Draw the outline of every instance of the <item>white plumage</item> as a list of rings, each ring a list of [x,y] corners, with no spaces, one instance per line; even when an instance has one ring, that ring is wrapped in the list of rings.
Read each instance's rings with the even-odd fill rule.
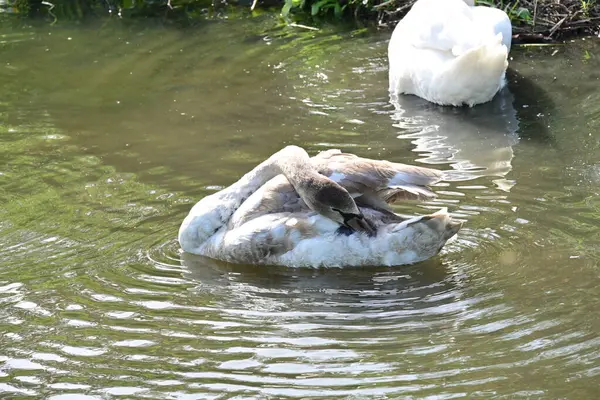
[[[314,267],[325,266],[399,265],[417,262],[436,255],[448,240],[458,232],[462,224],[452,220],[445,209],[431,215],[405,218],[393,213],[387,204],[400,199],[430,198],[436,195],[425,186],[439,180],[442,174],[436,170],[362,158],[335,150],[326,151],[312,158],[300,147],[288,146],[260,164],[232,185],[199,201],[192,209],[181,225],[178,238],[183,251],[231,262],[240,263]]]
[[[471,106],[489,101],[505,84],[505,74],[508,63],[507,59],[512,37],[512,28],[509,17],[503,10],[481,6],[474,6],[473,0],[418,0],[407,14],[397,25],[390,40],[388,49],[389,65],[389,89],[393,97],[399,94],[414,94],[436,104],[457,106],[466,105]]]

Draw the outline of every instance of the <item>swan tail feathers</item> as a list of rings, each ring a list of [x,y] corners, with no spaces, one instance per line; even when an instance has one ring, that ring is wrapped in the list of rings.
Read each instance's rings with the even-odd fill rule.
[[[452,219],[446,208],[444,208],[439,211],[428,216],[429,218],[425,222],[426,225],[435,232],[438,232],[443,239],[447,240],[455,236],[462,227],[463,222]]]
[[[455,236],[462,227],[463,223],[464,222],[455,220],[449,215],[447,208],[443,208],[432,214],[412,218],[400,224],[397,229],[403,229],[411,226],[412,225],[422,233],[423,237],[429,238],[428,243],[441,243],[442,245],[448,240]]]
[[[508,64],[508,49],[502,42],[502,34],[498,33],[492,40],[477,47],[469,49],[454,59],[437,77],[437,87],[446,86],[445,90],[439,91],[447,94],[445,104],[459,106],[465,104],[471,106],[489,101],[505,84],[505,75]]]

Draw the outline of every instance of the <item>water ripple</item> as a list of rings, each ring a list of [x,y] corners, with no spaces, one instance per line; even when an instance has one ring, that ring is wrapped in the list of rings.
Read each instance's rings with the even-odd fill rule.
[[[0,396],[63,399],[138,398],[436,398],[594,398],[600,366],[597,307],[599,222],[594,138],[571,127],[582,123],[566,117],[579,106],[569,87],[558,111],[538,88],[522,76],[489,106],[457,110],[435,107],[409,97],[392,106],[387,100],[385,48],[387,38],[355,32],[299,32],[286,25],[259,35],[249,28],[267,23],[260,16],[231,24],[208,24],[198,36],[176,30],[105,30],[98,34],[75,29],[72,42],[36,31],[35,38],[6,48],[6,61],[41,58],[26,80],[16,80],[15,68],[0,72],[8,106],[2,104],[0,194]],[[432,165],[447,172],[447,180],[433,187],[439,198],[423,204],[400,204],[395,210],[408,214],[425,213],[445,207],[466,226],[440,255],[418,265],[399,268],[297,269],[229,264],[181,253],[176,238],[178,224],[195,200],[222,188],[280,146],[290,143],[302,144],[313,153],[326,147],[340,147],[368,157]],[[536,107],[546,114],[564,113],[565,121],[529,114]],[[214,32],[229,41],[227,49],[209,39]],[[597,114],[597,104],[588,101],[584,108],[587,117]],[[557,128],[566,129],[565,140],[550,137]]]

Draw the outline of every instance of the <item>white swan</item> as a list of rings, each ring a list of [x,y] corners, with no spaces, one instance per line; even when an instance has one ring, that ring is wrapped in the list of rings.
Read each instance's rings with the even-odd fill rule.
[[[474,6],[474,0],[418,0],[407,14],[397,25],[393,33],[388,46],[389,67],[389,89],[393,97],[399,94],[414,94],[436,104],[460,106],[465,104],[471,106],[489,101],[505,84],[505,74],[508,63],[507,59],[512,37],[512,28],[510,20],[506,13],[499,9],[481,6]]]
[[[435,170],[382,161],[370,160],[332,150],[321,153],[311,159],[303,148],[288,146],[270,157],[229,187],[202,199],[194,206],[180,227],[178,239],[183,251],[236,263],[315,267],[327,266],[399,265],[418,262],[436,255],[448,240],[458,232],[462,224],[452,220],[445,210],[426,216],[404,218],[392,212],[387,204],[400,199],[430,198],[436,195],[425,186],[440,180],[441,173]]]

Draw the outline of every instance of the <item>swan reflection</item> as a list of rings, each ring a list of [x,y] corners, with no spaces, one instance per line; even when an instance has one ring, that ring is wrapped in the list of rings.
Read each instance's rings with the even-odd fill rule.
[[[472,108],[464,107],[459,108],[438,106],[414,96],[406,96],[392,97],[391,102],[395,109],[392,115],[394,126],[400,129],[399,138],[411,140],[415,147],[414,151],[424,155],[418,160],[430,164],[442,164],[450,163],[454,170],[450,178],[457,181],[469,180],[484,176],[498,177],[493,181],[501,190],[508,191],[516,183],[505,178],[512,168],[511,162],[514,155],[512,147],[520,141],[518,135],[519,121],[515,107],[513,105],[514,97],[506,87],[490,102]]]
[[[398,268],[379,267],[359,268],[295,268],[272,266],[267,267],[238,264],[233,264],[183,252],[180,252],[180,264],[184,267],[183,274],[187,279],[197,283],[197,291],[218,291],[228,287],[236,293],[251,291],[287,293],[305,292],[314,298],[323,296],[324,300],[331,297],[361,294],[368,297],[369,294],[382,295],[382,291],[386,293],[410,292],[417,290],[426,293],[437,293],[441,286],[453,286],[457,283],[451,278],[453,274],[439,257],[422,262],[417,265]]]

